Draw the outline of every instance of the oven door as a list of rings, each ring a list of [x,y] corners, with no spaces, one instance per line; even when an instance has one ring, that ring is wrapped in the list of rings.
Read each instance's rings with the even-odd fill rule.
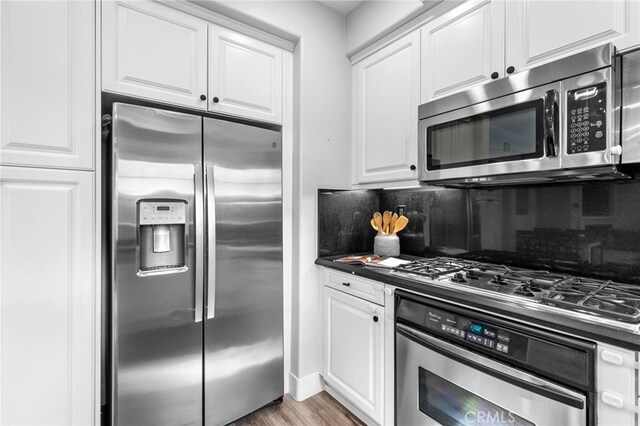
[[[587,425],[587,401],[586,396],[507,365],[472,352],[401,324],[396,325],[396,425],[465,425],[498,424],[528,426],[535,425]]]
[[[432,181],[467,178],[473,178],[496,175],[561,169],[559,144],[561,83],[557,82],[512,94],[420,120],[419,125],[419,160],[421,181]]]

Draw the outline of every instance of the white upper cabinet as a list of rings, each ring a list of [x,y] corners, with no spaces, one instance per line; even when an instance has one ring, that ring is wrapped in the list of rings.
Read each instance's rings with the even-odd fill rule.
[[[461,6],[431,22],[421,30],[422,102],[470,87],[504,75],[504,5],[500,2],[483,0],[468,2]]]
[[[194,108],[205,109],[207,104],[206,98],[207,90],[207,22],[161,4],[147,0],[131,1],[116,1],[108,0],[103,2],[103,31],[102,84],[103,90]]]
[[[539,0],[506,1],[506,67],[513,66],[517,72],[593,47],[609,42],[613,43],[619,50],[640,44],[640,3],[636,0],[596,1],[561,1]]]
[[[23,1],[0,1],[0,164],[60,168],[89,169],[94,167],[95,71],[95,15],[94,2],[80,0],[43,2]]]
[[[610,42],[620,50],[640,44],[640,2],[636,0],[599,1],[579,0],[521,0],[515,1],[493,0],[473,0],[464,3],[446,14],[426,24],[421,30],[421,82],[422,86],[421,103],[484,83],[492,79],[500,78]]]
[[[210,111],[241,116],[258,120],[278,123],[282,122],[283,59],[281,49],[252,38],[215,25],[209,25],[209,92],[208,107]]]
[[[417,179],[417,109],[420,102],[420,63],[419,32],[414,32],[400,39],[356,64],[353,68],[353,97],[354,183],[362,183],[413,179]]]

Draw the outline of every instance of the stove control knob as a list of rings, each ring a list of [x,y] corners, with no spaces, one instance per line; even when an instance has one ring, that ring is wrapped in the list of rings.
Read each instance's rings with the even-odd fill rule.
[[[455,273],[453,278],[457,281],[461,281],[464,280],[464,277],[462,273],[458,272],[456,273]]]
[[[496,282],[500,282],[503,281],[503,277],[500,275],[496,275],[495,274],[494,279]]]

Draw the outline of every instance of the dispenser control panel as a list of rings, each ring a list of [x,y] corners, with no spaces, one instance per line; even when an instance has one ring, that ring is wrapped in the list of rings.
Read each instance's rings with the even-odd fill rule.
[[[140,202],[139,219],[139,225],[156,225],[179,224],[186,224],[186,202]]]

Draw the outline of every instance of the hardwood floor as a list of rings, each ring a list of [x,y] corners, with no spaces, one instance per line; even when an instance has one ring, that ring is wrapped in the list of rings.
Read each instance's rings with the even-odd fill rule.
[[[338,426],[365,425],[356,417],[337,401],[324,391],[303,401],[298,402],[288,394],[284,396],[282,404],[276,405],[259,410],[237,421],[232,425],[239,426],[280,426],[284,425],[327,426]]]

